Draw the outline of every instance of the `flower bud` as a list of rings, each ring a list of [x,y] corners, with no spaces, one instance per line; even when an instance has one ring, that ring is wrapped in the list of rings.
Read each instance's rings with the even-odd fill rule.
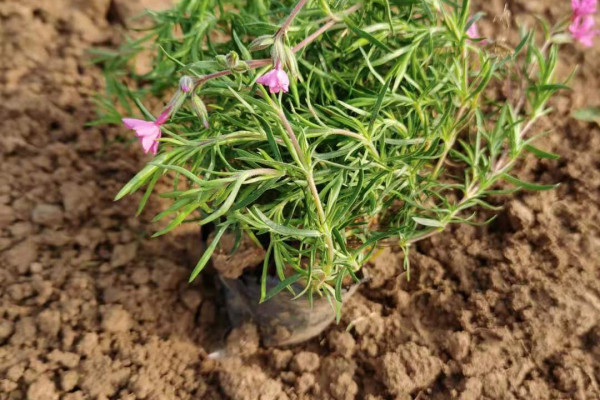
[[[203,124],[206,129],[207,129],[211,128],[208,122],[208,112],[206,107],[204,103],[198,95],[194,94],[192,98],[192,107],[194,111],[195,114],[201,119]]]
[[[273,61],[273,65],[277,65],[278,62],[280,62],[284,65],[287,65],[285,46],[282,41],[283,40],[279,39],[275,41],[273,46],[271,50],[271,57]]]
[[[285,53],[285,59],[283,64],[286,65],[290,73],[294,78],[299,79],[301,78],[299,72],[299,70],[296,57],[291,48],[287,46],[284,46]]]
[[[229,68],[228,65],[227,57],[224,55],[219,55],[215,56],[215,60],[216,60],[220,68],[226,69]]]
[[[220,67],[231,70],[234,73],[239,73],[247,71],[249,68],[246,62],[239,59],[239,55],[234,51],[232,51],[225,56],[223,55],[218,55],[215,57]]]
[[[166,106],[165,106],[160,114],[157,118],[156,122],[158,125],[162,125],[176,113],[183,104],[186,98],[186,94],[179,88]]]
[[[230,68],[232,68],[236,66],[239,61],[239,55],[234,51],[230,51],[226,56],[226,60],[229,67]]]
[[[158,120],[165,121],[171,117],[179,110],[185,101],[187,94],[180,89],[178,89],[167,105],[163,110]]]
[[[249,46],[249,51],[253,52],[254,51],[264,50],[270,46],[274,43],[274,39],[272,35],[265,35],[257,37],[255,40],[253,40]]]
[[[194,84],[194,81],[192,77],[185,75],[187,76],[182,76],[179,81],[179,89],[185,93],[186,93],[190,92],[193,88]]]
[[[237,73],[241,73],[245,72],[249,70],[249,68],[248,64],[244,61],[239,60],[235,66],[231,67],[232,72]]]
[[[282,40],[278,39],[275,42],[271,50],[271,55],[273,62],[274,66],[280,65],[289,71],[294,78],[300,79],[298,66],[295,54],[290,47],[285,45]]]

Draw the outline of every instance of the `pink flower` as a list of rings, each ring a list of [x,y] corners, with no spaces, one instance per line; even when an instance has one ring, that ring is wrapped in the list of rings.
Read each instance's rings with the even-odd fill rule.
[[[184,92],[184,93],[188,93],[193,89],[194,81],[191,77],[187,76],[182,76],[184,77],[180,78],[179,85],[180,90]]]
[[[271,71],[257,79],[257,82],[264,85],[269,87],[270,93],[278,93],[281,91],[287,93],[289,89],[289,79],[287,73],[283,70],[280,62],[278,62],[275,67]]]
[[[122,121],[127,128],[134,130],[141,143],[144,153],[152,152],[155,156],[158,150],[158,140],[161,136],[161,129],[160,127],[164,121],[156,120],[158,121],[149,121],[127,118],[123,118]]]
[[[482,39],[475,21],[473,22],[472,22],[468,29],[466,31],[467,36],[472,40],[477,40],[479,43],[484,45],[488,43],[488,41],[486,40],[479,40],[477,39]]]
[[[573,13],[573,19],[590,14],[596,13],[597,0],[571,0],[571,2]]]
[[[600,31],[594,28],[595,21],[592,15],[586,15],[584,16],[577,16],[573,21],[569,27],[569,30],[575,39],[585,46],[590,48],[593,44],[593,38],[600,33]]]
[[[476,22],[473,22],[467,30],[466,33],[471,39],[476,39],[480,38],[480,36]]]

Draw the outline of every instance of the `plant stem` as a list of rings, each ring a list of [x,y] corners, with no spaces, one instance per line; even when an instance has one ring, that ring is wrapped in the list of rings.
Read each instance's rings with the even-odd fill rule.
[[[299,0],[298,2],[290,14],[281,26],[277,33],[275,37],[276,40],[282,38],[285,34],[289,28],[289,27],[294,19],[304,6],[307,2],[309,0]]]
[[[285,114],[281,108],[277,107],[278,115],[298,156],[301,165],[300,166],[304,171],[307,184],[316,207],[318,216],[320,223],[322,232],[325,237],[326,244],[328,248],[328,253],[329,259],[324,269],[325,276],[328,276],[331,269],[331,264],[334,259],[334,250],[332,236],[327,224],[326,217],[314,179],[311,165],[307,165],[306,159],[295,134]]]
[[[485,179],[490,180],[505,172],[506,168],[514,161],[509,159],[509,149],[504,149],[500,156],[496,159],[492,166],[489,174]],[[525,86],[528,80],[530,80],[535,69],[538,65],[535,58],[523,78],[523,86],[521,90],[522,93],[518,100],[514,111],[517,116],[520,113],[524,105],[526,98],[526,93]],[[457,205],[461,205],[478,195],[480,187],[477,181],[473,181],[465,193],[465,195]],[[431,237],[444,229],[433,229],[424,231],[408,240],[404,243],[409,244]],[[448,144],[433,171],[432,176],[436,178],[457,136],[454,136],[449,146]],[[523,129],[519,132],[519,137],[523,138],[539,118],[535,114],[525,125]],[[551,44],[550,40],[546,40],[540,50],[543,55]],[[449,216],[448,221],[455,217],[460,208],[457,207]],[[464,110],[464,105],[459,112],[459,120]]]
[[[310,44],[326,31],[335,25],[338,19],[331,17],[329,21],[322,26],[291,49],[295,54]],[[231,70],[224,70],[200,77],[194,84],[193,91],[209,80],[229,75],[233,73]],[[257,60],[249,60],[245,62],[248,64],[249,69],[256,69],[273,63],[271,59],[259,59]],[[344,11],[344,15],[355,11],[360,8],[360,4],[357,4]]]
[[[332,19],[323,25],[318,29],[310,35],[308,36],[295,46],[291,49],[295,53],[299,51],[305,47],[326,31],[336,24],[336,21]]]
[[[486,178],[488,181],[493,179],[499,175],[503,174],[513,161],[509,159],[509,153],[506,148],[496,160],[491,167],[491,171]],[[480,186],[477,181],[473,181],[466,190],[465,195],[459,202],[457,206],[459,206],[463,204],[480,194],[479,193]],[[405,244],[411,244],[430,237],[444,230],[443,228],[435,228],[437,229],[427,230],[422,232],[406,241]],[[535,116],[529,120],[519,134],[520,137],[524,137],[527,132],[531,129],[537,120]],[[454,211],[450,213],[448,219],[449,221],[457,215],[461,208],[457,207]]]
[[[294,53],[298,52],[309,44],[326,31],[332,27],[338,22],[338,18],[332,16],[328,22],[323,25],[318,29],[310,35],[308,36],[295,46],[292,49]],[[343,12],[345,14],[349,14],[359,9],[362,6],[359,4],[355,4],[354,6],[350,7]]]
[[[528,81],[532,79],[532,75],[535,69],[538,65],[537,58],[534,58],[526,73],[526,75],[523,79],[523,84],[521,88],[521,94],[516,104],[514,113],[518,116],[522,109],[525,103],[527,90],[526,89],[526,85]],[[542,46],[540,50],[541,54],[544,55],[551,43],[551,40],[546,40]]]
[[[444,151],[442,155],[439,159],[432,173],[433,179],[437,179],[442,167],[462,128],[463,127],[459,127],[460,122],[467,108],[466,100],[464,101],[459,110],[456,119],[456,125],[454,128],[453,134],[450,140],[444,143],[445,145]],[[466,49],[463,44],[461,51],[461,55],[463,63],[461,78],[462,78],[463,90],[468,90],[468,69],[469,64]]]
[[[433,236],[443,231],[445,227],[443,228],[437,228],[429,230],[426,230],[411,238],[403,243],[409,245]],[[466,191],[464,196],[457,205],[459,206],[465,203],[477,195],[480,187],[479,184],[474,181],[469,186]],[[448,220],[450,220],[456,216],[460,209],[461,208],[457,207],[453,212],[449,214]]]

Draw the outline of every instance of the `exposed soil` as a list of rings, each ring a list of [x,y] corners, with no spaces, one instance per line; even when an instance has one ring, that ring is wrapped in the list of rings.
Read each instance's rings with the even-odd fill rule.
[[[186,277],[203,249],[196,229],[183,229],[155,240],[148,237],[158,228],[148,220],[165,205],[154,199],[140,219],[134,217],[139,195],[115,203],[111,200],[120,187],[147,161],[122,127],[86,128],[84,124],[94,118],[92,96],[104,85],[99,70],[89,64],[89,47],[117,43],[123,20],[144,6],[165,6],[166,0],[6,0],[0,3],[1,45],[0,136],[0,399],[54,400],[105,399],[448,399],[600,399],[600,129],[569,119],[572,108],[600,104],[598,69],[600,62],[598,46],[585,52],[578,46],[565,47],[562,75],[577,63],[581,65],[571,92],[565,92],[553,102],[558,112],[538,126],[552,131],[539,145],[563,156],[558,162],[527,160],[518,170],[522,178],[545,182],[563,182],[556,191],[522,194],[494,202],[507,204],[497,220],[485,227],[460,226],[414,247],[410,282],[402,272],[401,255],[388,247],[368,269],[371,278],[345,306],[342,322],[307,343],[286,348],[263,348],[254,326],[246,325],[226,335],[223,304],[213,278],[208,273],[189,286]],[[542,13],[555,20],[567,12],[569,4],[521,1],[509,6],[514,14]],[[489,12],[499,13],[504,5],[498,1],[486,5]],[[494,29],[490,24],[481,30],[488,35]]]

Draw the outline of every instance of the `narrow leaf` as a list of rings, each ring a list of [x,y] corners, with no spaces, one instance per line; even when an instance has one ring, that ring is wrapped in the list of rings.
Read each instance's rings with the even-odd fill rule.
[[[194,269],[188,281],[191,282],[194,280],[207,264],[222,236],[228,227],[228,223],[220,227],[211,243],[207,248],[201,257]]]

